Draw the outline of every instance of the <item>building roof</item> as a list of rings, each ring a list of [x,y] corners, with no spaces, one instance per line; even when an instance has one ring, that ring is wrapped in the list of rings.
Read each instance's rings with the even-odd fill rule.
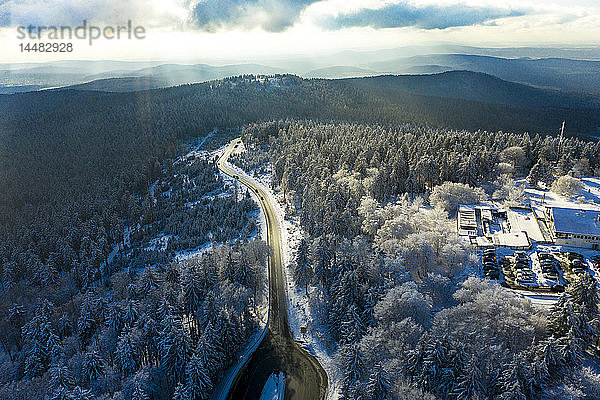
[[[498,233],[493,235],[492,238],[494,245],[499,246],[513,248],[525,249],[531,246],[528,236],[526,232],[511,232],[509,233]]]
[[[556,232],[579,235],[600,236],[600,211],[590,210],[586,210],[569,208],[553,207],[552,212],[555,230]]]

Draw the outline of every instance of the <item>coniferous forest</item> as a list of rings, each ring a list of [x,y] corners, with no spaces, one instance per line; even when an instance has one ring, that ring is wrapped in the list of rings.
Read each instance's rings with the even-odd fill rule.
[[[551,171],[599,176],[600,146],[597,141],[551,136],[567,114],[575,132],[588,133],[600,126],[599,114],[583,110],[516,106],[422,96],[345,81],[305,80],[287,75],[271,77],[246,76],[208,83],[132,93],[107,93],[67,90],[0,96],[0,399],[206,399],[247,338],[255,331],[263,301],[267,246],[257,238],[257,204],[218,174],[214,159],[184,155],[197,140],[218,128],[204,148],[214,149],[241,134],[248,151],[234,161],[246,171],[272,163],[274,185],[287,194],[289,211],[298,216],[307,235],[297,261],[297,281],[319,288],[311,300],[327,330],[329,344],[344,375],[342,392],[346,398],[451,399],[564,399],[576,390],[591,399],[600,397],[599,377],[583,365],[597,338],[598,293],[594,282],[583,279],[573,284],[549,314],[493,285],[460,274],[473,262],[473,250],[457,239],[449,218],[461,196],[509,201],[519,193],[509,177],[528,176],[534,182],[555,180]]]
[[[315,285],[310,301],[326,331],[330,346],[335,349],[336,361],[343,374],[342,397],[350,399],[548,399],[569,398],[574,391],[587,400],[600,396],[599,375],[584,366],[591,354],[597,355],[599,304],[597,283],[588,274],[573,282],[548,313],[532,306],[530,302],[487,282],[463,275],[466,268],[476,263],[474,249],[456,236],[454,223],[447,218],[461,201],[479,202],[491,197],[498,201],[509,201],[518,189],[508,176],[528,176],[528,181],[552,183],[554,178],[547,171],[557,169],[559,175],[575,172],[581,176],[599,175],[600,145],[596,143],[523,134],[474,132],[426,128],[411,124],[390,128],[368,125],[319,123],[308,121],[280,121],[248,126],[241,135],[248,150],[233,161],[250,172],[269,160],[273,166],[273,186],[283,190],[289,212],[299,216],[300,223],[309,236],[299,244],[295,262],[296,282]]]

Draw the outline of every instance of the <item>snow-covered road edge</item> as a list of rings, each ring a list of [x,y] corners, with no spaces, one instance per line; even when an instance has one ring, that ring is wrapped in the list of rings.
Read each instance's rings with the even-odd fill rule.
[[[310,319],[310,307],[305,297],[298,293],[294,284],[292,265],[293,248],[292,243],[297,244],[303,234],[298,223],[285,218],[285,211],[276,194],[271,188],[270,179],[265,177],[255,178],[237,166],[227,162],[227,166],[241,176],[259,186],[269,198],[275,212],[280,228],[283,269],[287,283],[286,290],[288,305],[287,309],[290,328],[295,339],[300,345],[317,359],[327,374],[328,382],[328,400],[338,399],[341,380],[340,373],[333,360],[326,350],[324,344],[312,334],[313,331],[309,329],[305,335],[300,332],[300,327],[309,325]],[[232,155],[246,150],[241,142],[237,149]]]
[[[245,342],[243,352],[229,369],[224,373],[223,377],[219,383],[215,388],[211,396],[211,400],[226,400],[236,377],[248,362],[250,357],[258,347],[262,341],[268,330],[270,301],[268,288],[269,284],[268,261],[265,266],[266,283],[261,294],[267,298],[266,302],[261,303],[266,305],[260,310],[261,314],[259,329]],[[267,230],[266,219],[257,196],[252,190],[248,190],[257,205],[259,205],[259,236],[266,241],[267,237]],[[215,151],[210,153],[211,158],[217,156],[219,159],[230,145],[229,144]],[[229,183],[233,183],[234,179],[223,173],[219,172],[224,181]],[[243,189],[242,184],[238,189]]]

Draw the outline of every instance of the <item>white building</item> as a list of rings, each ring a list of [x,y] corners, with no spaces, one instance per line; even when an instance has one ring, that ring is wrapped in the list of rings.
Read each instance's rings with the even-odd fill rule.
[[[550,227],[551,234],[556,244],[591,249],[596,250],[600,249],[600,211],[569,208],[553,207],[547,207],[546,212]]]
[[[480,204],[478,205],[459,205],[457,224],[457,232],[459,236],[468,237],[471,243],[481,248],[496,247],[505,247],[517,250],[525,250],[531,247],[530,235],[535,240],[542,236],[531,208],[501,208],[494,204]]]

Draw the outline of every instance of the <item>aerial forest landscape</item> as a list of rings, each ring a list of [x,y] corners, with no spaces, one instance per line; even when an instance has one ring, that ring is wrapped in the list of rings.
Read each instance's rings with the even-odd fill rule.
[[[87,2],[11,0],[0,5],[0,400],[600,400],[600,7],[593,0],[416,1],[168,0],[100,0]]]

